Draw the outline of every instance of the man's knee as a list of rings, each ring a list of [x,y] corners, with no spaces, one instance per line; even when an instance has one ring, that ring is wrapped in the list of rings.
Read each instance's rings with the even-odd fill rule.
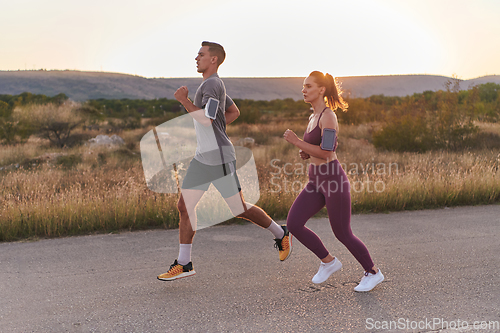
[[[229,207],[231,212],[234,217],[247,218],[249,217],[249,211],[252,207],[243,200],[240,201],[242,202],[239,202],[228,204]]]
[[[243,207],[230,207],[231,212],[234,217],[244,218],[248,218],[247,210],[244,210]]]

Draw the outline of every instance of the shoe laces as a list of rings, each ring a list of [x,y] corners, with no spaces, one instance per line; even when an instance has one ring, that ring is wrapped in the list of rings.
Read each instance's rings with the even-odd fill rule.
[[[168,273],[173,274],[179,273],[182,272],[183,268],[182,265],[178,264],[176,266],[172,265],[168,272]]]
[[[369,276],[369,274],[374,275],[378,274],[377,273],[376,271],[372,270],[370,271],[365,271],[364,275],[367,276]]]
[[[361,279],[361,282],[371,276],[377,275],[376,274],[376,273],[374,274],[370,272],[366,272],[365,270],[364,275]]]
[[[283,251],[282,240],[283,239],[274,239],[275,241],[274,247],[280,251]]]
[[[370,273],[368,272],[364,272],[364,274],[360,281],[360,284],[364,282],[366,279],[367,278],[368,278]]]
[[[169,272],[176,268],[177,266],[181,266],[182,268],[182,265],[178,264],[178,262],[176,261],[170,266],[169,271]]]

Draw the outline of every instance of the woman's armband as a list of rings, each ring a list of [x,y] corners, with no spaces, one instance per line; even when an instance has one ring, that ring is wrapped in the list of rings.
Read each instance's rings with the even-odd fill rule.
[[[323,131],[322,140],[320,145],[321,149],[330,151],[334,151],[336,144],[336,131],[335,129],[325,128]]]

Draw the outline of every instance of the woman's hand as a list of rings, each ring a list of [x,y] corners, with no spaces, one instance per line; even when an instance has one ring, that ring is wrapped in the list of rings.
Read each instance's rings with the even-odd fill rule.
[[[300,141],[300,140],[295,133],[291,130],[287,129],[284,133],[284,135],[283,136],[286,141],[292,144],[296,145],[297,142]]]
[[[305,160],[310,158],[310,155],[305,152],[301,150],[299,150],[299,154],[301,158],[301,159]]]

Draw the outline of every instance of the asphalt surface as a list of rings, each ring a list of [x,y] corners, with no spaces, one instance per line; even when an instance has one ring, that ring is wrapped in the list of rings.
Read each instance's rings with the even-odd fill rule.
[[[270,233],[252,224],[216,226],[200,230],[195,237],[192,258],[197,275],[172,282],[159,282],[155,276],[166,271],[178,254],[178,230],[165,230],[86,236],[0,244],[0,332],[402,332],[499,332],[500,312],[500,205],[492,205],[382,214],[356,215],[352,217],[353,232],[367,245],[377,266],[381,269],[387,279],[368,294],[353,292],[364,271],[353,257],[334,237],[325,218],[309,220],[308,226],[318,233],[329,250],[343,262],[343,269],[321,285],[314,285],[311,280],[319,265],[319,260],[296,240],[293,244],[293,253],[287,261],[280,263]]]

